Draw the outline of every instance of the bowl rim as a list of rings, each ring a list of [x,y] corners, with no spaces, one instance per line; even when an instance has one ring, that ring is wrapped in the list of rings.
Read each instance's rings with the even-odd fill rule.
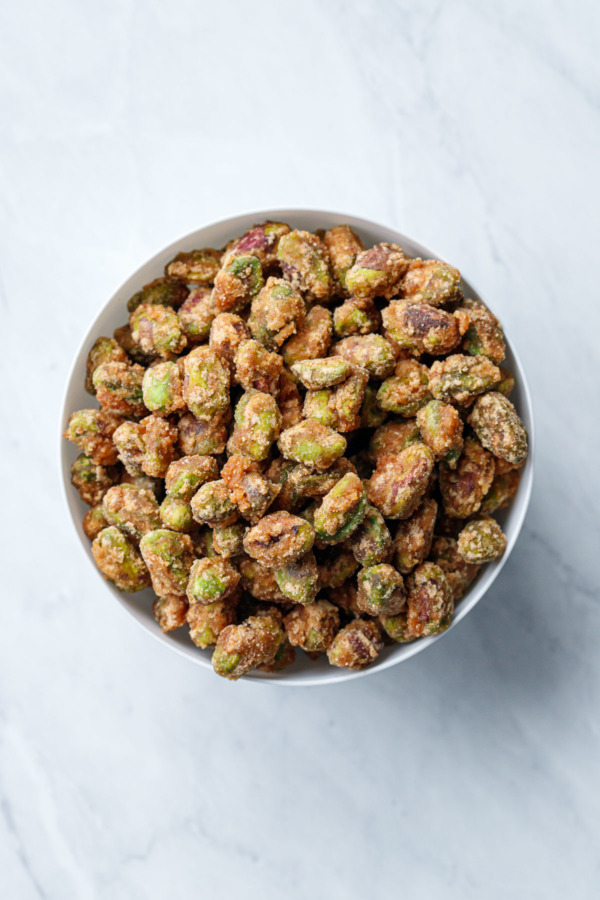
[[[510,556],[519,537],[529,508],[534,480],[536,452],[535,425],[531,390],[514,341],[505,334],[505,338],[514,359],[519,388],[522,392],[522,405],[527,409],[528,455],[519,489],[522,498],[510,540],[502,557],[496,561],[486,584],[482,587],[476,582],[472,590],[467,591],[449,627],[442,633],[404,645],[402,656],[391,655],[362,670],[340,669],[336,671],[300,677],[293,677],[252,672],[243,679],[246,683],[299,687],[325,686],[351,681],[384,671],[409,660],[438,642],[455,628],[475,607],[495,582]],[[352,227],[388,231],[393,233],[401,247],[404,240],[413,245],[424,258],[437,259],[441,258],[420,242],[392,227],[367,218],[335,210],[300,207],[251,209],[200,224],[197,228],[180,236],[150,255],[114,290],[109,298],[93,316],[77,347],[65,381],[60,408],[61,412],[58,437],[58,463],[62,499],[75,533],[80,550],[103,585],[111,589],[110,585],[95,565],[78,530],[68,495],[71,485],[65,476],[65,458],[69,443],[62,437],[72,410],[67,408],[67,400],[81,356],[88,346],[96,324],[106,309],[131,281],[135,281],[144,269],[158,258],[177,251],[180,246],[199,232],[245,219],[286,221],[286,216],[302,215],[332,217]],[[210,661],[200,653],[194,655],[165,634],[151,628],[135,614],[115,587],[112,593],[121,608],[143,631],[187,660],[213,672]],[[465,278],[473,292],[481,298],[481,294],[472,281]]]

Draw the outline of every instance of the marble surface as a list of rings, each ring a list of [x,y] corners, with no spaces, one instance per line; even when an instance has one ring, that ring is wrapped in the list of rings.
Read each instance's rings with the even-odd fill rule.
[[[26,0],[0,10],[0,302],[2,330],[3,591],[0,636],[0,867],[3,898],[146,900],[218,895],[249,898],[408,897],[412,900],[597,897],[600,874],[599,631],[598,308],[595,248],[600,230],[599,7],[590,0],[537,3],[401,2],[208,3],[107,0],[104,4]],[[57,475],[57,417],[69,364],[88,322],[117,285],[159,247],[202,223],[247,209],[285,205],[336,208],[388,223],[424,242],[463,269],[503,319],[529,374],[537,414],[538,456],[533,501],[520,541],[498,582],[471,615],[442,642],[399,668],[345,685],[302,690],[221,681],[166,650],[139,630],[92,577],[64,512]]]

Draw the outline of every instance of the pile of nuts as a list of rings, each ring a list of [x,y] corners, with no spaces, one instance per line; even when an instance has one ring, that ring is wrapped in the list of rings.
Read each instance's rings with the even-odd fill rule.
[[[101,573],[120,590],[134,592],[153,585],[155,618],[165,632],[185,626],[198,648],[212,647],[216,673],[234,680],[256,668],[274,674],[294,662],[296,647],[315,659],[326,653],[331,665],[360,670],[374,661],[387,643],[411,641],[442,632],[451,622],[455,606],[484,565],[503,554],[507,541],[492,514],[508,504],[516,492],[527,451],[527,434],[509,397],[515,379],[502,365],[506,349],[500,323],[483,303],[462,296],[460,272],[444,262],[409,258],[397,244],[382,243],[368,249],[347,224],[313,233],[266,221],[230,242],[224,250],[202,249],[179,253],[158,279],[143,287],[128,303],[129,321],[110,337],[99,337],[88,354],[86,386],[100,406],[73,412],[64,435],[82,451],[72,467],[72,482],[89,508],[82,523]]]

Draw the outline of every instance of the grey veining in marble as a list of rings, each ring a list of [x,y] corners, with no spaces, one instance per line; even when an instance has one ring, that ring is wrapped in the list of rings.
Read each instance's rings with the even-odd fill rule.
[[[600,235],[600,11],[594,2],[401,2],[209,3],[192,0],[108,0],[104,3],[28,0],[0,11],[0,318],[2,329],[2,607],[0,641],[0,894],[10,900],[148,900],[204,896],[357,898],[403,896],[415,900],[596,899],[600,880],[600,674],[598,402],[600,354],[596,249]],[[537,483],[523,534],[500,579],[467,620],[441,643],[397,669],[346,685],[304,691],[221,681],[170,653],[137,629],[92,578],[64,513],[57,477],[57,417],[70,361],[88,321],[120,282],[156,249],[205,222],[247,209],[287,205],[337,208],[388,223],[432,247],[465,271],[503,320],[523,359],[534,395],[538,436]]]

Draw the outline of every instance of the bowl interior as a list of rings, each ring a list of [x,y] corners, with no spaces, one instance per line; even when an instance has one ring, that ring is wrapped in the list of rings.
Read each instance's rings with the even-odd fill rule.
[[[165,264],[178,252],[204,246],[221,247],[256,222],[270,219],[287,222],[294,227],[313,230],[348,222],[369,246],[382,241],[399,243],[410,256],[438,258],[435,253],[396,231],[367,220],[340,213],[315,210],[264,210],[229,218],[202,228],[174,242],[143,265],[120,287],[94,320],[81,344],[68,379],[63,406],[62,435],[72,411],[98,405],[84,389],[85,365],[89,349],[99,335],[112,335],[114,329],[127,321],[126,301],[144,284],[162,275]],[[531,492],[533,472],[533,422],[530,395],[523,370],[507,335],[507,358],[505,364],[515,375],[516,385],[511,397],[529,433],[530,450],[518,491],[509,509],[497,514],[507,538],[507,548],[503,557],[485,568],[472,587],[458,604],[451,628],[455,628],[480,599],[495,579],[511,553],[523,523]],[[90,542],[82,530],[82,520],[87,508],[70,482],[70,468],[78,453],[74,445],[61,438],[60,453],[62,477],[65,499],[81,544],[97,577],[138,623],[160,641],[201,666],[210,667],[211,651],[195,648],[184,628],[165,635],[154,620],[151,609],[153,594],[150,590],[131,595],[120,592],[102,577],[93,560]],[[295,664],[276,676],[256,672],[248,676],[260,681],[276,681],[283,684],[310,685],[329,683],[355,678],[392,666],[424,650],[443,635],[408,644],[386,647],[374,666],[358,673],[332,668],[324,658],[314,662],[299,652]],[[483,300],[470,283],[463,277],[464,295]],[[502,319],[502,309],[491,303],[492,310]]]

